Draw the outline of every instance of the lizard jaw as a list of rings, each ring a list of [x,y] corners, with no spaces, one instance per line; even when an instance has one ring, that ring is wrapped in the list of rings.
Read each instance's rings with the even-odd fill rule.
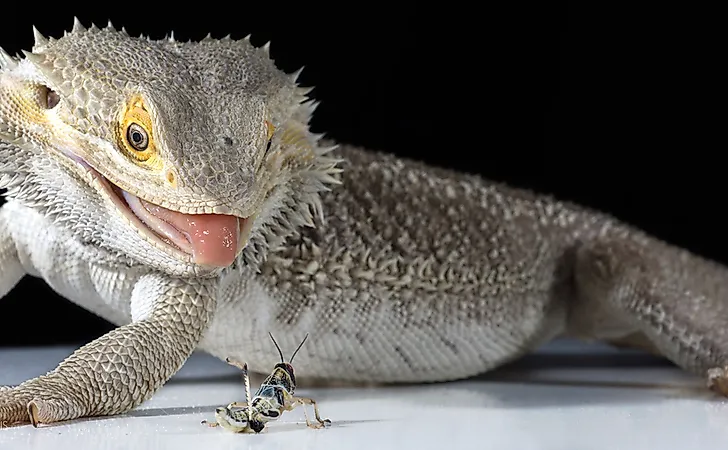
[[[251,234],[256,213],[247,217],[219,214],[189,214],[176,211],[151,203],[119,186],[66,146],[61,146],[60,153],[65,157],[61,159],[65,165],[81,175],[104,197],[112,203],[114,208],[139,235],[143,239],[156,248],[182,262],[191,263],[210,270],[227,267],[233,264],[247,244]]]
[[[230,265],[245,246],[251,230],[252,220],[229,215],[213,214],[183,214],[146,201],[126,191],[114,186],[113,192],[120,193],[127,207],[123,212],[130,212],[144,224],[144,230],[150,230],[155,237],[160,238],[165,243],[174,247],[192,256],[195,263],[206,266],[221,267],[226,267]]]
[[[179,260],[211,268],[220,268],[230,266],[247,244],[252,229],[253,217],[224,216],[220,214],[183,214],[151,203],[120,188],[84,161],[74,158],[90,173],[99,191],[112,202],[115,208],[138,233],[141,237],[154,246]],[[222,249],[210,245],[205,241],[214,242],[216,239],[222,242]],[[210,222],[227,221],[210,227]]]

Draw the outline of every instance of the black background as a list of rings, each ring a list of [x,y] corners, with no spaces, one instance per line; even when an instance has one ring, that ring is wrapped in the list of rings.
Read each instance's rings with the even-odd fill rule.
[[[720,157],[726,147],[723,139],[725,98],[720,68],[724,55],[724,37],[719,35],[718,12],[685,5],[678,9],[624,6],[577,6],[549,2],[519,3],[509,7],[438,2],[439,6],[350,4],[316,10],[307,4],[262,3],[259,10],[247,1],[233,6],[211,3],[185,10],[150,2],[111,7],[89,15],[86,7],[63,14],[37,7],[4,13],[0,44],[11,54],[31,47],[33,23],[45,34],[59,37],[64,29],[70,29],[74,13],[86,24],[105,25],[108,19],[135,35],[142,33],[159,39],[173,29],[178,40],[199,39],[208,34],[241,38],[250,33],[256,45],[272,39],[271,52],[281,68],[289,72],[305,65],[301,83],[316,86],[313,95],[322,102],[313,120],[313,128],[339,140],[383,150],[548,193],[614,214],[662,238],[723,262],[728,262],[728,246],[724,237],[725,166]],[[26,277],[0,304],[0,346],[89,342],[112,326],[55,295],[42,281]]]

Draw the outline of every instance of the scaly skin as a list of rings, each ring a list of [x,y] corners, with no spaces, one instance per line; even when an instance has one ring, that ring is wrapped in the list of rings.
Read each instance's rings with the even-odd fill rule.
[[[378,382],[428,382],[461,379],[498,367],[557,335],[644,344],[705,379],[718,391],[726,393],[728,274],[726,268],[661,242],[600,213],[480,179],[345,145],[336,149],[307,130],[313,107],[292,77],[277,70],[263,49],[254,49],[248,41],[212,40],[192,44],[134,38],[110,28],[85,30],[78,23],[69,35],[51,42],[37,33],[35,49],[20,61],[0,52],[0,186],[8,188],[8,201],[0,211],[0,294],[5,294],[26,274],[42,278],[61,295],[120,326],[74,353],[49,374],[0,390],[0,422],[35,424],[126,412],[151,396],[197,348],[222,358],[247,361],[251,371],[264,372],[278,361],[264,338],[271,331],[283,347],[293,347],[310,331],[310,341],[296,359],[297,376]],[[174,234],[166,241],[152,231],[157,216],[171,221]],[[130,132],[142,125],[147,141]]]

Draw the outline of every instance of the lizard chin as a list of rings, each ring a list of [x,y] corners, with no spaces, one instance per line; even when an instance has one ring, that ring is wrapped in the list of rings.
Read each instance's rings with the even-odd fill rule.
[[[124,190],[111,182],[96,170],[86,165],[103,193],[111,200],[116,208],[135,230],[147,241],[156,247],[182,261],[212,268],[222,268],[230,266],[247,244],[252,229],[253,217],[241,217],[219,214],[188,214],[179,212],[151,203]]]

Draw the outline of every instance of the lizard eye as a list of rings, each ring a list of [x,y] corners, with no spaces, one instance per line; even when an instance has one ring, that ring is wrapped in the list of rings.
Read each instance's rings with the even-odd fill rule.
[[[135,123],[131,123],[128,127],[126,132],[127,139],[131,147],[138,151],[142,151],[146,150],[149,144],[149,138],[147,133],[145,129],[140,125]]]
[[[162,164],[154,139],[152,118],[149,110],[143,98],[138,94],[130,98],[125,106],[121,108],[115,129],[115,133],[118,146],[122,152],[134,162],[148,169],[161,170]]]

